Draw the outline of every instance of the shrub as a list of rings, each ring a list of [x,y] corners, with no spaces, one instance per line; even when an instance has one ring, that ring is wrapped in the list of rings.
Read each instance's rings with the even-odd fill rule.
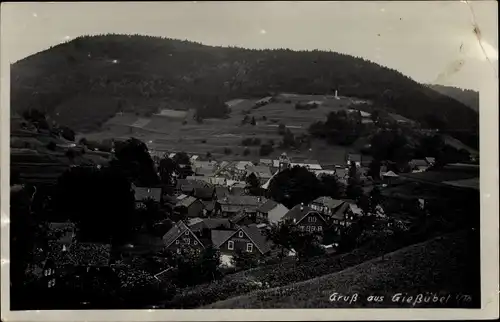
[[[260,156],[267,156],[271,154],[274,150],[273,147],[267,144],[262,144],[260,148]]]

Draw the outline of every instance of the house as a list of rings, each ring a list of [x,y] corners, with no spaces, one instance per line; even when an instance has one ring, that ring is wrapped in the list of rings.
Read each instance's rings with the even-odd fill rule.
[[[246,177],[251,176],[249,175],[254,174],[258,179],[262,179],[266,181],[272,177],[272,173],[270,167],[268,166],[262,166],[258,165],[260,166],[251,166],[247,167],[246,172]]]
[[[192,194],[193,190],[196,188],[202,188],[210,186],[210,184],[201,180],[178,179],[176,182],[176,186],[175,189],[176,193],[181,194]]]
[[[344,202],[333,211],[330,217],[331,223],[331,227],[333,227],[336,231],[340,231],[348,227],[362,215],[361,209],[354,204],[349,202]]]
[[[204,245],[191,229],[182,221],[178,221],[162,238],[166,249],[176,253],[180,254],[182,249],[201,250],[204,248]]]
[[[341,205],[345,203],[343,200],[339,200],[326,196],[321,196],[323,197],[319,197],[310,203],[309,206],[312,209],[319,212],[321,214],[326,218],[332,216],[335,212]]]
[[[273,98],[272,96],[268,96],[270,97],[265,97],[255,102],[255,106],[258,107],[263,106],[270,103]]]
[[[312,171],[317,170],[322,170],[322,168],[320,164],[316,161],[310,161],[310,163],[291,163],[290,166],[293,167],[297,166],[306,168],[307,169]]]
[[[157,202],[161,202],[162,190],[161,188],[141,187],[139,187],[133,186],[134,193],[135,195],[136,207],[139,207],[143,205],[145,200],[151,199]]]
[[[346,157],[346,161],[347,165],[351,166],[351,163],[356,163],[354,164],[358,167],[360,167],[362,163],[362,158],[361,154],[354,154],[348,153]]]
[[[288,222],[299,227],[302,231],[311,232],[322,232],[328,225],[326,220],[319,212],[312,209],[302,204],[298,204],[291,209],[281,220],[280,223]]]
[[[347,184],[349,176],[349,169],[347,168],[338,168],[336,169],[335,170],[335,174],[337,177],[340,183]]]
[[[100,273],[108,274],[110,270],[111,246],[108,244],[86,243],[79,243],[65,244],[57,242],[49,242],[49,246],[47,258],[45,262],[42,281],[46,284],[48,288],[53,288],[56,284],[58,279],[64,276],[74,274],[77,278],[84,274],[91,273],[91,274]]]
[[[233,227],[234,226],[244,226],[252,224],[256,224],[258,221],[256,212],[252,212],[245,210],[247,209],[242,209],[231,217],[230,216],[229,220]]]
[[[387,184],[392,183],[399,177],[399,175],[392,171],[387,171],[389,172],[382,173],[381,175],[383,182]]]
[[[48,224],[48,236],[49,240],[64,244],[69,244],[73,243],[76,236],[76,227],[74,223],[69,222],[65,222],[59,223],[52,222]]]
[[[261,206],[257,210],[257,217],[267,221],[272,224],[277,224],[288,212],[290,210],[283,205],[274,201],[274,200],[269,199]]]
[[[215,199],[220,200],[218,199],[222,199],[227,196],[230,195],[229,187],[217,186],[215,188]]]
[[[181,195],[177,198],[177,202],[174,207],[174,212],[184,217],[184,216],[192,218],[202,216],[205,206],[200,200],[192,196]]]
[[[424,159],[412,159],[409,163],[410,166],[413,171],[424,171],[429,168],[429,163]]]
[[[212,200],[216,198],[215,188],[213,187],[196,187],[198,188],[194,188],[192,195],[194,197],[203,201],[208,201]]]
[[[232,217],[238,213],[242,210],[245,210],[250,213],[256,213],[258,208],[268,200],[262,197],[250,196],[239,196],[229,195],[224,198],[217,201],[216,209],[216,213],[218,213],[225,217]]]
[[[266,238],[255,225],[250,225],[248,226],[243,226],[235,231],[219,230],[212,230],[211,236],[213,245],[220,250],[221,254],[233,255],[238,251],[242,251],[254,254],[258,256],[266,255],[271,251],[269,243]]]

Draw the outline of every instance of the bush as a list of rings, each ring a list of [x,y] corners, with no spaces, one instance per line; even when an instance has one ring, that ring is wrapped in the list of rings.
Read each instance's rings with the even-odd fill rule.
[[[274,148],[270,145],[266,144],[262,144],[260,148],[260,156],[267,156],[271,154],[274,150]]]

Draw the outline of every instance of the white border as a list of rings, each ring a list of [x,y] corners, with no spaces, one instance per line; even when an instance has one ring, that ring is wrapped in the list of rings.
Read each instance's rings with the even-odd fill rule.
[[[481,319],[498,318],[498,287],[499,283],[498,266],[499,261],[498,250],[499,246],[498,231],[498,81],[497,75],[480,75],[481,79],[476,80],[486,85],[480,90],[480,104],[481,138],[480,142],[481,162],[480,186],[481,190],[481,265],[482,309],[334,309],[316,309],[236,310],[160,310],[56,311],[9,311],[9,231],[8,226],[9,200],[9,161],[10,112],[8,107],[10,100],[9,89],[10,77],[8,52],[2,41],[1,52],[1,73],[0,144],[1,216],[2,220],[1,233],[1,289],[2,295],[1,316],[4,321],[181,321],[268,321],[347,320],[386,320],[409,319],[419,320],[466,319]],[[8,37],[6,25],[2,23],[1,39]],[[6,15],[1,11],[3,22]],[[496,16],[498,10],[492,9]],[[497,6],[496,0],[492,6]]]

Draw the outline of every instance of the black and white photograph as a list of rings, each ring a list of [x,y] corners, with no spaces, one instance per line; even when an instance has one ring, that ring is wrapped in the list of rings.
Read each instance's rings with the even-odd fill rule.
[[[190,1],[182,2],[2,2],[2,319],[17,312],[66,312],[68,321],[81,319],[75,310],[93,313],[120,310],[138,310],[171,318],[196,309],[204,312],[196,320],[217,319],[218,310],[305,309],[397,309],[403,319],[412,319],[407,310],[467,309],[471,314],[487,307],[498,318],[498,91],[493,98],[483,88],[498,88],[498,7],[496,1],[317,1],[219,1]],[[301,321],[307,320],[307,310],[301,310]],[[249,319],[243,313],[233,321]]]

